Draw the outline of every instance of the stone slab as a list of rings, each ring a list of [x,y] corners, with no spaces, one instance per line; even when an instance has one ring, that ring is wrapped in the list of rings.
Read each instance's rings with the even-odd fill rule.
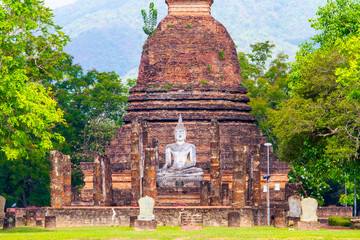
[[[300,220],[303,222],[317,222],[318,220],[317,213],[318,203],[316,199],[312,198],[306,198],[301,201],[301,203],[302,213],[300,217]]]
[[[154,220],[150,221],[134,220],[134,231],[153,231],[157,230],[157,221]]]
[[[137,219],[143,221],[152,221],[156,218],[155,217],[153,213],[155,202],[156,201],[152,198],[147,196],[140,199],[139,198],[140,213]]]
[[[290,217],[300,217],[301,213],[301,197],[296,195],[294,196],[289,197],[288,202],[289,206],[289,210],[288,215]]]
[[[303,230],[320,230],[320,224],[321,226],[320,222],[304,222],[300,221],[299,223],[298,221],[298,230],[302,231]]]

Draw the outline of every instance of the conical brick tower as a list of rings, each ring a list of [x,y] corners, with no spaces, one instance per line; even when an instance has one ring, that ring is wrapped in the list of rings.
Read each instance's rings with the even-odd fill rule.
[[[231,193],[233,188],[235,152],[245,150],[246,160],[242,163],[243,171],[241,175],[246,177],[245,195],[238,200],[241,206],[260,206],[266,204],[266,195],[262,192],[260,175],[266,172],[266,149],[263,145],[266,141],[256,125],[256,121],[248,104],[247,90],[241,85],[241,75],[235,45],[225,27],[211,16],[211,6],[214,0],[165,0],[169,7],[168,15],[160,22],[157,28],[144,44],[137,85],[131,91],[127,113],[122,120],[126,123],[118,132],[106,151],[111,160],[113,168],[114,205],[130,205],[130,199],[139,198],[139,181],[141,168],[136,161],[143,161],[145,147],[152,146],[153,139],[158,142],[158,161],[161,168],[165,161],[165,146],[174,142],[174,129],[180,114],[187,129],[187,142],[195,145],[197,153],[197,166],[205,171],[204,179],[211,187],[208,192],[211,205],[229,204],[234,200]],[[157,205],[169,205],[180,203],[191,205],[200,205],[201,189],[183,189],[158,189]],[[281,193],[276,201],[280,204],[284,201],[286,177],[288,171],[287,164],[277,162],[276,157],[271,154],[271,173],[280,185]],[[225,203],[226,191],[230,192],[229,203]],[[140,139],[138,143],[134,140]]]

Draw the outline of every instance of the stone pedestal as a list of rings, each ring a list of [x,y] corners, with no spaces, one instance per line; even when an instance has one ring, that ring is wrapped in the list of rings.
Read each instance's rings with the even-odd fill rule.
[[[277,228],[287,228],[286,218],[286,214],[284,210],[276,210],[274,216],[275,217],[274,222],[274,227]]]
[[[287,219],[287,225],[291,227],[298,227],[298,222],[300,221],[300,217],[292,217],[288,216]]]
[[[298,230],[320,230],[320,222],[304,222],[300,221],[299,223],[298,221]]]
[[[240,226],[240,213],[238,212],[232,212],[228,213],[228,227],[233,228],[239,228]]]
[[[15,212],[6,212],[4,220],[3,229],[4,230],[9,230],[13,229],[16,225],[16,223]]]
[[[16,217],[16,227],[21,227],[25,226],[25,218],[23,217]]]
[[[350,219],[351,227],[353,229],[360,229],[360,219]]]
[[[183,214],[181,217],[181,230],[202,230],[203,222],[203,216],[201,215]]]
[[[46,216],[45,219],[45,228],[48,229],[56,228],[56,216]]]
[[[136,220],[138,219],[134,220],[134,231],[153,231],[157,230],[157,221],[154,220],[150,221]]]

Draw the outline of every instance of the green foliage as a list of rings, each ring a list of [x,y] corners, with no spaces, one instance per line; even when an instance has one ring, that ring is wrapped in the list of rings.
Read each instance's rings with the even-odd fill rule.
[[[41,1],[25,1],[4,0],[0,6],[0,47],[1,51],[0,64],[0,151],[5,153],[4,158],[13,160],[22,158],[27,159],[31,156],[33,151],[43,155],[53,147],[53,142],[64,140],[61,136],[52,132],[53,127],[62,120],[63,112],[56,107],[56,101],[52,99],[52,94],[50,90],[41,85],[42,79],[47,78],[58,80],[62,78],[62,73],[55,67],[59,61],[63,60],[65,55],[62,51],[69,38],[61,32],[61,28],[53,23],[51,10],[43,6]]]
[[[173,28],[175,26],[173,25],[168,24],[167,27],[169,28]]]
[[[257,119],[259,127],[267,138],[276,146],[276,139],[272,133],[273,126],[268,122],[268,118],[275,110],[277,106],[288,98],[288,90],[287,77],[289,69],[289,66],[287,62],[288,56],[281,53],[272,60],[272,50],[275,46],[267,41],[265,42],[251,45],[252,53],[248,54],[241,52],[238,53],[238,58],[241,70],[242,79],[242,83],[249,91],[248,95],[250,98],[250,105],[252,108],[252,113]],[[266,69],[266,64],[269,67]]]
[[[360,27],[360,4],[358,0],[327,0],[327,4],[323,7],[319,7],[317,14],[318,18],[308,20],[312,23],[311,27],[320,32],[311,38],[315,43],[319,43],[322,45],[329,43],[334,43],[340,39],[342,40],[346,38],[346,37],[359,31]]]
[[[201,80],[201,84],[206,85],[208,84],[208,81],[204,80]]]
[[[212,67],[209,63],[207,66],[207,70],[211,71],[212,69]]]
[[[220,60],[224,60],[225,57],[224,54],[223,50],[220,50],[219,52],[219,56]]]
[[[290,94],[291,98],[279,105],[279,110],[270,117],[270,123],[275,126],[274,132],[280,143],[280,159],[291,161],[295,165],[303,165],[318,179],[326,180],[330,178],[342,183],[347,179],[349,183],[359,178],[360,128],[360,112],[359,89],[360,79],[357,75],[359,71],[359,41],[358,37],[360,6],[358,1],[329,0],[326,6],[319,8],[317,20],[312,20],[312,26],[320,32],[312,38],[312,42],[303,44],[298,52],[289,77]],[[350,203],[351,194],[341,197],[341,203]]]
[[[193,27],[189,24],[187,24],[186,28],[189,29],[191,29]]]
[[[53,87],[56,93],[56,96],[61,107],[65,112],[66,124],[59,126],[57,130],[66,138],[66,144],[61,145],[64,153],[71,155],[75,162],[86,161],[92,161],[92,158],[95,153],[104,153],[105,147],[113,137],[118,127],[121,126],[121,118],[124,115],[130,88],[135,85],[136,80],[129,79],[126,85],[122,83],[118,75],[113,72],[106,72],[100,73],[95,70],[90,71],[84,74],[81,66],[72,64],[71,56],[64,64],[64,70],[69,77],[63,81],[55,83]]]
[[[142,9],[141,12],[144,23],[143,29],[144,33],[148,35],[152,35],[156,27],[157,23],[157,9],[154,9],[154,4],[152,1],[149,6],[149,14],[146,13],[145,9]]]
[[[164,87],[166,89],[170,89],[170,84],[165,84]]]
[[[224,79],[224,75],[222,73],[220,76],[221,79]]]
[[[351,223],[350,224],[350,219],[353,219],[349,217],[338,217],[332,216],[330,217],[329,217],[328,221],[328,225],[333,226],[337,226],[350,227]]]

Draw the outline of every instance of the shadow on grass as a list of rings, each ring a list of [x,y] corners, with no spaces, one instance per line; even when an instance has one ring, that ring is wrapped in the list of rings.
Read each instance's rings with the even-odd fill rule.
[[[17,227],[10,230],[5,230],[1,229],[0,232],[1,234],[10,233],[27,233],[44,232],[53,232],[53,230],[44,229],[39,227]]]

